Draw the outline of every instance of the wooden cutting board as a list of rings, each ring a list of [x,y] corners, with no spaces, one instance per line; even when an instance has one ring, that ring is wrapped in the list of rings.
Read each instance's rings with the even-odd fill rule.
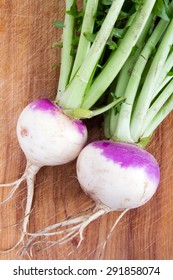
[[[59,72],[60,51],[53,47],[56,41],[60,39],[61,31],[52,26],[53,21],[64,18],[64,0],[54,0],[46,1],[40,0],[34,1],[10,0],[0,2],[0,57],[1,61],[0,66],[0,183],[13,181],[20,177],[25,168],[26,160],[18,144],[15,132],[17,119],[21,111],[28,103],[37,98],[55,98]],[[79,239],[75,238],[67,244],[60,246],[55,246],[43,250],[49,243],[43,242],[33,246],[33,259],[167,259],[173,259],[173,221],[172,217],[173,207],[173,180],[172,176],[173,152],[173,114],[171,114],[157,130],[147,149],[159,160],[161,171],[161,181],[158,191],[151,201],[141,208],[129,211],[119,223],[110,238],[104,251],[102,249],[103,243],[106,237],[118,216],[119,212],[110,213],[91,223],[84,232],[84,240],[80,247],[69,256],[67,254],[75,249]],[[82,191],[76,180],[75,161],[60,167],[45,167],[41,169],[36,179],[34,201],[28,231],[33,232],[58,221],[91,205],[92,201]],[[2,250],[11,246],[18,240],[26,199],[26,186],[24,182],[11,201],[0,207],[0,246]],[[89,130],[89,141],[102,138],[101,119],[97,118],[87,123]],[[9,253],[0,254],[0,259],[18,259],[18,249]],[[11,189],[0,187],[0,200],[6,197]],[[41,241],[51,241],[50,237]],[[23,258],[28,259],[27,255]]]

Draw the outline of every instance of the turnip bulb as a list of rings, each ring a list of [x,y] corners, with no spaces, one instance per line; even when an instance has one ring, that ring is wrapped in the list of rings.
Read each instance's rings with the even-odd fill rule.
[[[61,165],[70,162],[76,158],[83,147],[87,139],[87,130],[85,125],[81,121],[72,119],[64,113],[64,111],[58,106],[47,99],[41,99],[32,102],[24,109],[19,117],[17,124],[17,135],[20,146],[25,154],[26,157],[31,163],[41,167],[42,166],[50,166]]]
[[[65,114],[62,108],[47,99],[40,99],[32,102],[24,108],[18,119],[16,131],[20,146],[26,156],[27,162],[25,171],[21,178],[14,182],[9,184],[2,184],[1,186],[5,187],[14,186],[5,200],[0,203],[3,204],[9,200],[17,189],[22,181],[27,180],[27,200],[24,219],[22,229],[21,239],[11,248],[5,251],[12,250],[23,241],[23,239],[27,230],[27,226],[31,209],[34,191],[34,180],[37,173],[42,166],[53,166],[65,164],[75,159],[78,155],[85,144],[87,137],[87,129],[85,125],[82,121],[73,119]]]
[[[143,205],[153,196],[159,184],[160,176],[159,166],[155,158],[150,153],[134,144],[130,144],[108,141],[96,141],[86,146],[81,152],[77,161],[77,174],[79,182],[83,190],[98,204],[107,206],[112,210],[120,210],[130,208],[135,208]]]

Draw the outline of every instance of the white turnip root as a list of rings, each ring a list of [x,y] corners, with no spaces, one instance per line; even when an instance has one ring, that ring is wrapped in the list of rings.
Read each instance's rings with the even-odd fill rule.
[[[47,99],[40,99],[32,102],[23,110],[18,119],[17,126],[17,135],[20,146],[26,157],[27,161],[26,170],[20,179],[10,184],[5,184],[0,186],[13,186],[13,188],[6,199],[1,204],[9,200],[17,189],[22,181],[27,180],[27,200],[25,213],[25,217],[23,222],[21,238],[20,239],[15,246],[5,251],[13,249],[22,242],[26,232],[33,199],[34,189],[34,180],[37,173],[42,166],[53,166],[65,164],[75,159],[83,147],[87,139],[87,130],[85,125],[81,121],[72,119],[64,113],[62,109],[54,103]]]
[[[134,144],[122,143],[104,140],[106,141],[98,141],[88,144],[80,153],[77,160],[77,176],[80,184],[84,192],[94,200],[95,206],[91,212],[84,215],[78,216],[78,218],[68,219],[46,228],[34,234],[30,234],[30,238],[23,251],[30,245],[32,240],[37,236],[45,236],[58,235],[63,233],[66,235],[52,244],[63,244],[79,234],[80,238],[79,246],[83,239],[83,232],[87,225],[99,217],[107,213],[114,211],[123,211],[116,221],[104,243],[104,247],[113,230],[119,221],[128,210],[139,207],[143,205],[152,198],[156,191],[160,180],[160,171],[159,166],[155,158],[150,153]],[[60,229],[58,231],[51,233],[51,231],[56,229]],[[69,226],[68,229],[62,230],[62,227],[66,227]]]
[[[98,141],[88,145],[88,146],[83,149],[78,158],[77,163],[77,174],[79,182],[85,193],[87,193],[95,201],[97,205],[105,205],[112,210],[120,210],[129,208],[132,209],[141,206],[151,198],[155,192],[159,183],[160,176],[158,163],[152,155],[145,150],[133,144],[121,143],[109,141]]]
[[[87,139],[87,130],[85,125],[81,121],[72,119],[64,113],[64,111],[58,106],[47,99],[41,99],[32,102],[25,108],[19,117],[17,124],[17,134],[20,145],[22,149],[29,161],[33,164],[37,166],[52,166],[64,164],[69,162],[75,159],[84,145]]]

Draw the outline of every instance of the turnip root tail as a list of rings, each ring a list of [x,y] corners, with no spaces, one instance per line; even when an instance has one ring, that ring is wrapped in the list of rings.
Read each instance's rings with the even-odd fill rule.
[[[35,233],[27,233],[25,234],[30,236],[30,237],[26,244],[24,245],[20,254],[21,259],[27,251],[27,250],[30,246],[30,251],[29,255],[33,257],[32,250],[34,246],[39,244],[40,243],[47,243],[48,245],[36,251],[42,251],[56,245],[62,245],[70,241],[75,237],[79,235],[80,239],[78,244],[76,248],[69,253],[68,256],[72,254],[76,249],[78,249],[82,242],[84,238],[83,237],[83,233],[86,227],[93,221],[105,214],[111,211],[110,210],[110,209],[102,205],[101,207],[95,206],[92,210],[92,212],[84,215],[81,215],[75,218],[67,218],[64,220],[60,222],[50,226],[46,227],[43,229]],[[109,239],[115,228],[119,222],[127,212],[130,209],[125,209],[119,216],[116,220],[105,240],[102,247],[102,252],[104,251],[107,243]],[[33,242],[33,241],[36,237],[40,237],[55,236],[57,235],[61,236],[58,240],[54,241],[37,241]],[[57,230],[53,232],[50,232],[54,230]]]
[[[21,177],[21,178],[13,182],[4,184],[0,184],[0,187],[10,187],[14,186],[13,187],[12,189],[4,200],[0,202],[0,205],[2,205],[10,200],[20,185],[24,180],[26,180],[27,173],[28,167],[29,164],[27,163],[25,171]]]
[[[35,238],[41,236],[41,237],[52,236],[60,235],[61,236],[58,240],[54,241],[50,241],[46,243],[50,244],[39,251],[47,249],[55,245],[62,245],[70,241],[75,237],[79,235],[80,239],[76,249],[75,250],[80,246],[83,240],[83,233],[86,227],[93,221],[105,214],[109,212],[108,208],[104,208],[103,206],[102,208],[95,206],[91,213],[80,215],[79,217],[73,218],[67,218],[64,220],[56,224],[46,227],[43,229],[35,233],[25,233],[30,236],[29,240],[27,242],[23,247],[20,255],[21,259],[27,251],[27,250],[30,246],[30,254],[32,258],[32,249],[34,245],[45,242],[43,241],[39,241],[32,243]],[[50,232],[53,230],[57,230],[58,231]],[[69,254],[70,255],[74,250]]]
[[[0,205],[2,205],[12,198],[12,197],[20,185],[26,178],[26,173],[24,173],[21,178],[11,183],[5,184],[0,184],[0,187],[9,187],[13,186],[12,190],[10,192],[4,200],[0,202]]]
[[[100,255],[101,256],[103,254],[106,247],[107,243],[111,236],[117,225],[123,217],[130,209],[125,209],[119,216],[114,223],[112,227],[109,232],[109,233],[106,238],[104,242],[102,247],[102,251]]]
[[[8,187],[13,186],[13,188],[8,195],[0,204],[1,205],[8,201],[13,195],[23,181],[26,180],[27,184],[27,197],[26,204],[25,213],[22,226],[20,239],[19,240],[16,244],[9,248],[2,251],[0,251],[2,253],[9,252],[15,249],[19,244],[23,242],[27,229],[27,227],[29,220],[32,204],[34,191],[34,183],[35,177],[38,172],[40,168],[40,166],[37,166],[29,162],[27,162],[26,168],[24,173],[21,178],[17,180],[14,182],[7,184],[1,184],[0,187]]]

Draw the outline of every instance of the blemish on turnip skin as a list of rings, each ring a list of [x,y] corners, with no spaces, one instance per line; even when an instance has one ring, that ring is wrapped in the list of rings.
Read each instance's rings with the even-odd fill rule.
[[[144,189],[141,199],[141,202],[145,196],[145,195],[147,191],[148,186],[148,182],[145,182],[144,185]]]
[[[21,128],[21,136],[24,137],[28,136],[28,130],[25,128]]]

